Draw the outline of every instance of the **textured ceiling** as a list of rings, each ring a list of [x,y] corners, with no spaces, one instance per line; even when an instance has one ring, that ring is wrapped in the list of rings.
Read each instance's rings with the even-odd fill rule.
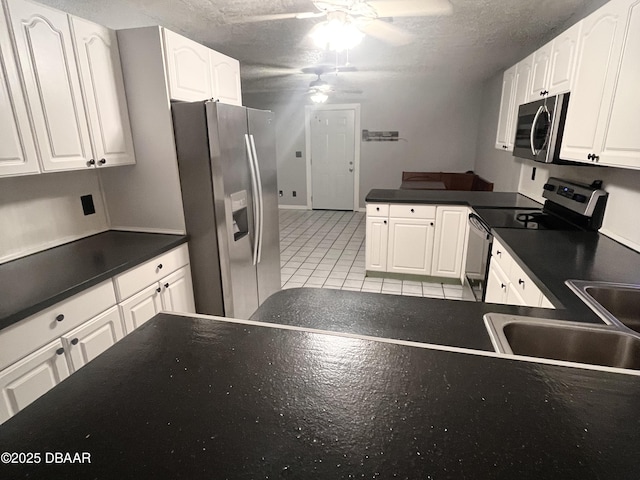
[[[254,23],[230,23],[231,19],[239,17],[314,10],[311,0],[40,0],[38,1],[116,29],[159,24],[240,60],[242,67],[243,93],[286,92],[306,86],[313,76],[297,73],[301,68],[319,64],[352,64],[359,71],[340,74],[340,80],[349,88],[365,88],[371,82],[381,82],[396,76],[415,76],[453,79],[473,82],[482,81],[515,62],[558,33],[560,28],[578,13],[592,10],[608,0],[451,0],[453,14],[449,16],[393,18],[393,25],[415,34],[415,42],[396,48],[368,36],[349,56],[326,53],[314,48],[306,35],[313,25],[323,19],[293,19]]]

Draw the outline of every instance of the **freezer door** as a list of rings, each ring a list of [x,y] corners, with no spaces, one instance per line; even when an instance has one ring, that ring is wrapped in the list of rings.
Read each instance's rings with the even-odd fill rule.
[[[258,164],[259,175],[262,183],[262,233],[259,237],[261,241],[259,247],[260,253],[257,268],[259,304],[261,304],[271,295],[281,289],[278,203],[277,180],[275,118],[273,112],[251,109],[247,109],[248,129],[254,145]]]
[[[207,122],[209,126],[209,142],[218,242],[220,246],[220,260],[225,312],[226,316],[244,319],[248,319],[258,307],[258,285],[253,250],[257,238],[254,226],[257,220],[254,216],[254,193],[250,168],[250,150],[247,146],[247,117],[246,108],[242,107],[212,102],[207,102]]]

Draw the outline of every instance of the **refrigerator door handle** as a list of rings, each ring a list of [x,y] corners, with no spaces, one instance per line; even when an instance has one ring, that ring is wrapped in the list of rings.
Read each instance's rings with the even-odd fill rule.
[[[257,180],[259,206],[258,239],[258,244],[257,263],[260,263],[261,259],[262,246],[263,242],[264,220],[264,204],[261,175],[260,174],[259,161],[255,144],[253,133],[248,136],[250,137],[253,161],[254,161]]]
[[[258,214],[259,206],[257,180],[254,161],[253,160],[253,154],[249,135],[245,133],[245,143],[249,162],[253,195],[253,206],[254,240],[252,256],[252,261],[253,265],[257,265],[258,251],[258,245],[259,241],[258,237],[259,227],[259,212]]]

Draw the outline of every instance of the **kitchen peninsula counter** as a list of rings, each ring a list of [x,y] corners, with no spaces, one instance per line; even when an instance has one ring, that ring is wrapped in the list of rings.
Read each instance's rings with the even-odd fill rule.
[[[640,415],[636,407],[640,394],[640,383],[637,376],[518,361],[485,353],[480,355],[308,331],[271,324],[251,324],[207,317],[159,314],[1,426],[0,443],[7,452],[42,452],[88,452],[91,464],[0,464],[1,478],[231,478],[434,478],[562,479],[637,478],[640,473],[635,452],[640,442]],[[440,313],[434,303],[419,298],[432,308],[423,312],[425,328]]]
[[[174,248],[186,242],[188,238],[182,235],[175,235],[118,231],[113,230],[97,234],[15,260],[0,265],[0,290],[2,297],[0,304],[0,329],[4,328],[82,291]]]

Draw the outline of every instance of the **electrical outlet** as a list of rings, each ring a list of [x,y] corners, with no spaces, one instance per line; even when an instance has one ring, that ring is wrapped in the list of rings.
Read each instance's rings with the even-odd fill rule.
[[[88,194],[80,197],[84,214],[85,216],[95,214],[96,211],[92,195]]]
[[[297,196],[297,192],[295,191],[296,190],[292,191],[292,196],[295,197]]]
[[[296,158],[302,158],[302,152],[300,151],[296,151],[295,154]]]
[[[283,190],[279,190],[279,197],[283,197]]]

